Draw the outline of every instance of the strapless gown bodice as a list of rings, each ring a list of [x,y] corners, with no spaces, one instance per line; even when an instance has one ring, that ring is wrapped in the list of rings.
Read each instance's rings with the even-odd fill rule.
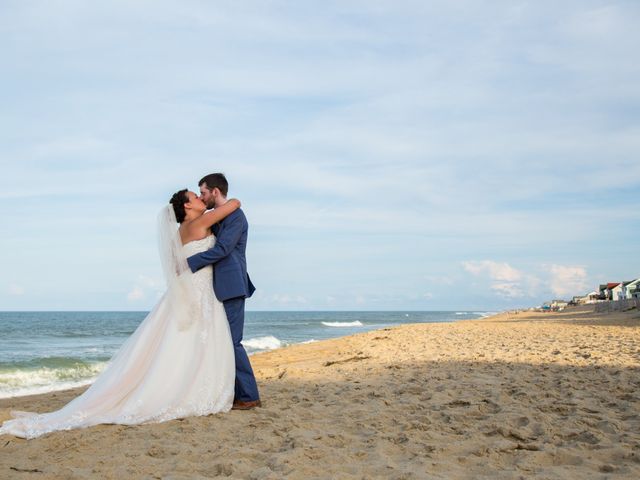
[[[198,304],[205,310],[203,313],[205,317],[209,317],[214,313],[207,311],[213,306],[219,303],[214,294],[212,280],[213,270],[213,266],[210,265],[199,270],[193,274],[189,273],[192,277],[191,282],[194,286]],[[214,235],[210,235],[205,238],[189,242],[183,246],[183,252],[186,257],[208,250],[214,246],[216,240]]]
[[[183,250],[187,257],[197,253],[207,250],[211,248],[215,245],[215,236],[212,234],[208,236],[201,239],[191,241],[183,245]]]

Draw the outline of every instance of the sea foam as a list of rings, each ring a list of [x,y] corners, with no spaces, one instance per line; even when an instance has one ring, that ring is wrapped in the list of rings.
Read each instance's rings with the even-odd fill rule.
[[[0,398],[4,398],[50,392],[87,385],[105,368],[108,362],[99,362],[95,363],[77,362],[76,365],[57,368],[46,367],[26,369],[0,369]]]
[[[323,320],[322,324],[329,327],[353,327],[364,326],[360,321],[346,322],[324,322]]]
[[[271,335],[260,337],[245,340],[243,341],[243,345],[248,348],[254,350],[271,350],[279,348],[283,346],[283,342],[277,338]]]

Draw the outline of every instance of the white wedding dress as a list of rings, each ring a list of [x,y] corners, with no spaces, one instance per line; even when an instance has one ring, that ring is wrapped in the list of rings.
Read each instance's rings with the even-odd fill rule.
[[[13,412],[14,419],[6,421],[0,428],[0,433],[26,438],[33,438],[50,432],[91,426],[98,424],[138,424],[152,422],[162,422],[174,419],[223,412],[231,409],[234,396],[235,370],[233,347],[229,327],[223,305],[215,297],[212,286],[212,267],[208,266],[189,277],[190,298],[197,301],[195,318],[190,319],[185,329],[183,319],[176,319],[167,292],[110,361],[106,368],[86,391],[58,411],[41,414]],[[182,247],[184,255],[188,256],[211,248],[216,238],[212,235],[203,239],[191,242]]]

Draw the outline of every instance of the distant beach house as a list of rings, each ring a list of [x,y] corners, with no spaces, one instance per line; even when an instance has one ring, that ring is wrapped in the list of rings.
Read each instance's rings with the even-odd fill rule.
[[[599,296],[601,300],[617,300],[612,293],[613,290],[621,284],[618,282],[611,282],[606,284],[599,284]]]
[[[556,299],[548,303],[543,304],[543,309],[554,311],[560,311],[564,309],[570,303],[566,301],[560,299]]]
[[[627,283],[625,286],[625,298],[628,299],[636,298],[640,298],[640,278],[639,278]]]
[[[621,282],[611,289],[611,294],[610,299],[614,301],[618,301],[621,300],[626,299],[626,291],[625,286],[632,282]]]
[[[599,292],[594,291],[582,296],[574,296],[571,302],[574,305],[579,305],[596,303],[600,296]]]
[[[633,309],[640,309],[640,278],[636,278],[634,281],[612,282],[605,284],[600,284],[597,292],[593,292],[583,297],[574,297],[573,304],[590,303],[594,303],[596,312],[626,311]]]
[[[545,302],[540,306],[535,308],[534,310],[546,312],[551,311],[561,311],[571,303],[564,300],[557,299],[550,302]]]
[[[605,284],[599,284],[598,297],[600,301],[604,300],[613,301],[628,300],[626,299],[640,298],[640,278],[630,281],[616,282],[612,282]]]

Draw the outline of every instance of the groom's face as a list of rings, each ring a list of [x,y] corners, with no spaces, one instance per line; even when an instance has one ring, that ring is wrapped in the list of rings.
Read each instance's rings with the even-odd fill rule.
[[[200,198],[205,204],[208,210],[209,209],[215,208],[215,199],[214,190],[209,190],[205,183],[200,186]]]

